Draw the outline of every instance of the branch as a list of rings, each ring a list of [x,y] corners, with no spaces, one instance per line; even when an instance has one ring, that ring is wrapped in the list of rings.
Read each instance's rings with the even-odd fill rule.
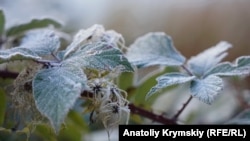
[[[173,124],[177,124],[174,120],[168,119],[165,117],[161,115],[157,115],[153,113],[141,108],[134,105],[134,104],[131,103],[128,105],[131,112],[131,113],[140,115],[141,116],[145,117],[157,122],[168,125]],[[81,93],[81,97],[86,97],[91,98],[93,95],[93,93],[85,91]]]
[[[191,95],[188,100],[184,103],[182,107],[176,114],[173,118],[173,119],[175,122],[180,115],[190,102],[191,101],[193,97]]]
[[[182,65],[181,68],[183,68],[190,76],[194,76],[194,74],[184,65]]]
[[[61,60],[53,53],[51,53],[51,55],[57,62],[61,62]]]
[[[192,99],[193,98],[192,95],[191,95],[188,100],[184,103],[181,109],[174,115],[173,120],[176,121],[180,115],[184,110],[190,102]],[[189,74],[187,75],[194,76],[194,74],[184,65],[182,65],[181,68],[182,68]]]
[[[174,120],[168,119],[165,117],[161,115],[157,115],[153,113],[141,108],[134,105],[134,104],[130,104],[128,105],[131,111],[131,113],[140,115],[141,116],[145,117],[157,122],[168,125],[171,124],[177,124]]]
[[[138,107],[133,104],[130,104],[128,105],[130,110],[131,110],[131,113],[140,115],[141,116],[145,117],[157,122],[164,124],[178,124],[173,120],[169,119],[161,115],[158,115],[148,111],[142,108]],[[18,73],[6,71],[0,71],[0,77],[3,78],[11,78],[15,79],[18,75]],[[82,98],[83,97],[87,97],[92,98],[90,97],[94,95],[89,92],[85,91],[81,93]]]
[[[11,72],[7,70],[0,70],[0,78],[4,78],[4,79],[8,78],[15,79],[18,75],[19,74],[15,72]]]

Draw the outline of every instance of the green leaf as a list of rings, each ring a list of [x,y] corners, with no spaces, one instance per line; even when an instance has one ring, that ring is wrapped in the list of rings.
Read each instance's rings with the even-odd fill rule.
[[[110,71],[116,69],[114,68],[119,68],[120,71],[124,72],[128,71],[129,72],[133,71],[133,69],[131,65],[128,61],[127,59],[118,48],[114,47],[110,44],[103,42],[96,42],[98,43],[94,43],[86,45],[80,50],[79,50],[70,56],[70,57],[63,61],[64,64],[75,64],[84,68],[88,68],[101,70],[105,70]]]
[[[235,117],[227,122],[225,123],[228,124],[240,124],[245,125],[245,124],[249,125],[250,123],[250,109],[246,109],[241,112]]]
[[[206,72],[205,76],[211,75],[224,76],[234,76],[245,75],[249,75],[250,73],[250,56],[242,56],[238,58],[237,58],[234,64],[227,62],[221,63],[211,69],[207,72]]]
[[[68,112],[72,107],[82,91],[86,88],[86,83],[87,79],[85,75],[81,69],[77,67],[68,65],[68,66],[56,67],[42,70],[38,72],[33,81],[33,92],[36,105],[39,111],[49,119],[52,125],[56,131],[59,131],[61,125],[66,117]]]
[[[173,85],[185,83],[190,81],[196,78],[194,77],[196,76],[191,76],[179,73],[167,73],[158,77],[157,78],[156,80],[158,81],[157,85],[151,88],[151,89],[146,96],[146,100],[148,98],[156,92],[162,89],[163,88],[165,88]]]
[[[1,36],[4,32],[5,24],[5,18],[3,10],[0,10],[0,34]]]
[[[216,65],[217,64],[225,57],[226,57],[228,53],[226,52],[230,47],[231,49],[232,45],[225,41],[221,41],[215,46],[210,48],[195,56],[190,58],[187,63],[188,66],[194,75],[200,76],[204,75],[205,72]]]
[[[61,25],[61,24],[54,20],[47,18],[43,19],[34,19],[31,21],[30,22],[19,25],[12,27],[6,31],[7,36],[11,36],[22,33],[28,30],[39,28],[47,27],[51,25],[55,26],[56,27],[60,27]]]
[[[7,61],[23,60],[27,60],[32,59],[37,60],[41,59],[38,55],[29,49],[21,47],[15,47],[17,48],[13,48],[6,50],[0,51],[0,63],[9,62]]]
[[[197,98],[203,102],[209,104],[211,104],[216,98],[219,95],[223,88],[223,82],[221,78],[216,76],[211,75],[203,79],[196,79],[192,81],[191,82],[191,95]]]
[[[149,33],[139,38],[128,48],[127,57],[130,62],[140,68],[142,67],[146,67],[154,65],[174,66],[178,66],[182,65],[185,61],[185,57],[180,54],[176,49],[173,44],[171,37],[161,32],[157,32],[153,33]]]
[[[38,55],[41,56],[51,54],[56,51],[60,46],[60,39],[53,30],[45,29],[41,29],[37,30],[34,30],[27,32],[25,36],[22,40],[20,47],[26,48],[30,49]]]
[[[67,58],[68,57],[79,49],[84,45],[87,44],[88,40],[94,38],[93,36],[98,36],[102,35],[105,31],[104,27],[101,25],[96,24],[94,25],[89,28],[85,30],[86,29],[79,30],[76,35],[75,35],[71,44],[67,47],[65,51],[64,58]]]

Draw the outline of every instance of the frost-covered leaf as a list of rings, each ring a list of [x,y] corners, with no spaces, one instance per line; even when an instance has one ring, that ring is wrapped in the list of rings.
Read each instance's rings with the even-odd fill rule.
[[[15,47],[17,48],[13,48],[5,50],[0,51],[0,63],[2,63],[10,61],[21,60],[25,60],[32,59],[37,60],[41,59],[38,55],[29,49],[21,47]]]
[[[95,36],[101,36],[105,31],[104,27],[101,25],[96,24],[94,25],[89,28],[85,30],[86,29],[83,29],[79,31],[78,32],[74,37],[72,42],[67,48],[65,52],[64,58],[66,58],[70,55],[78,50],[79,48],[88,43],[88,40],[92,40],[90,39],[97,37]],[[95,37],[93,37],[94,35]]]
[[[0,11],[0,35],[2,35],[4,31],[5,25],[5,18],[4,13],[1,9]]]
[[[242,56],[238,58],[237,58],[235,62],[235,63],[226,62],[222,63],[219,64],[211,69],[207,72],[206,72],[205,76],[211,75],[224,76],[234,76],[245,75],[249,75],[250,73],[250,56]]]
[[[250,123],[250,109],[246,109],[240,113],[235,117],[227,122],[225,123],[228,124],[244,124],[245,126],[245,124],[249,125]]]
[[[29,30],[33,29],[46,27],[52,25],[56,27],[60,27],[61,25],[60,23],[54,20],[47,18],[43,19],[35,19],[27,23],[22,24],[15,26],[14,26],[10,28],[6,31],[7,36],[12,36],[17,34],[22,33]]]
[[[34,30],[27,32],[25,37],[23,39],[20,46],[21,47],[30,49],[38,55],[41,56],[51,54],[57,50],[60,46],[60,40],[59,38],[53,30],[45,29],[40,29],[38,30]]]
[[[156,79],[158,82],[156,86],[152,87],[150,91],[148,93],[146,97],[146,99],[150,97],[151,95],[160,90],[163,88],[165,88],[173,85],[185,83],[190,81],[196,78],[194,77],[196,76],[190,76],[185,74],[177,73],[168,73],[160,76]]]
[[[203,79],[196,79],[192,81],[191,82],[191,95],[197,98],[203,102],[209,104],[211,104],[213,102],[223,89],[223,82],[221,78],[216,76],[211,75]]]
[[[56,67],[42,70],[38,72],[34,79],[32,84],[33,86],[33,93],[36,105],[39,111],[49,119],[52,125],[57,132],[60,128],[60,126],[63,122],[68,112],[72,107],[82,91],[86,88],[86,77],[80,68],[73,66],[63,66],[61,67]]]
[[[9,49],[4,50],[0,51],[0,63],[6,62],[9,61],[21,60],[30,59],[38,60],[42,58],[40,56],[51,54],[57,50],[60,46],[60,40],[58,36],[51,30],[44,29],[42,30],[33,30],[29,32],[28,31],[25,37],[24,37],[20,46]]]
[[[127,48],[125,45],[125,42],[123,37],[122,34],[115,32],[117,31],[111,30],[107,30],[103,35],[101,38],[101,40],[110,44],[114,44],[115,46],[116,47],[121,49],[122,51],[124,48],[124,52]]]
[[[174,66],[178,66],[182,65],[185,61],[185,57],[180,54],[176,49],[173,44],[171,37],[161,32],[157,32],[153,33],[149,33],[137,39],[128,49],[127,54],[126,54],[129,61],[133,64],[140,68],[155,65]]]
[[[130,72],[134,70],[133,69],[131,65],[126,58],[119,49],[114,47],[109,44],[101,42],[97,42],[99,43],[95,43],[86,45],[79,50],[71,56],[62,62],[65,64],[76,64],[84,68],[89,68],[93,69],[106,70],[110,71],[115,69],[115,68],[119,67],[119,70],[123,72],[126,71]]]
[[[188,66],[192,72],[196,75],[201,76],[209,69],[213,67],[220,62],[223,58],[227,56],[228,53],[226,52],[230,47],[231,49],[232,45],[225,41],[221,41],[215,46],[210,48],[195,56],[190,58],[187,63]]]

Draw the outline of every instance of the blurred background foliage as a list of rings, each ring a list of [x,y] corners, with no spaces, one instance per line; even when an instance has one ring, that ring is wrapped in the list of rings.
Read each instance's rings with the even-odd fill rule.
[[[6,19],[6,24],[5,29],[28,22],[35,18],[49,18],[54,19],[62,24],[61,30],[72,35],[80,29],[89,27],[95,24],[102,24],[107,29],[112,29],[122,34],[128,46],[133,43],[136,38],[150,32],[162,31],[171,36],[175,46],[182,54],[188,58],[214,45],[222,40],[230,42],[234,47],[229,50],[229,54],[224,60],[231,61],[240,56],[250,54],[250,1],[246,0],[198,0],[181,1],[171,0],[128,0],[124,1],[108,0],[41,0],[0,0],[0,9],[3,9]],[[0,78],[0,141],[22,141],[27,139],[31,141],[54,141],[58,140],[63,141],[80,141],[85,140],[90,141],[103,140],[108,140],[106,132],[101,124],[89,124],[89,114],[84,114],[82,108],[79,108],[85,101],[79,101],[67,117],[64,127],[60,132],[58,136],[46,125],[37,125],[35,129],[32,125],[16,131],[11,126],[6,129],[5,118],[7,98],[6,94],[5,87],[11,85],[13,79]],[[120,87],[128,92],[129,101],[134,104],[155,113],[165,115],[170,118],[180,109],[182,105],[189,97],[189,92],[184,89],[186,86],[176,86],[165,89],[160,93],[155,95],[147,101],[145,101],[145,96],[152,86],[156,84],[155,78],[161,74],[166,72],[177,71],[179,68],[165,68],[153,67],[142,70],[139,70],[136,76],[130,73],[125,73],[119,78],[118,83]],[[245,108],[249,108],[249,99],[250,77],[245,78],[240,78],[226,79],[226,86],[223,92],[213,105],[207,105],[195,99],[194,98],[184,111],[179,118],[182,123],[191,124],[212,124],[216,123],[221,124],[232,118]],[[156,123],[139,115],[131,114],[130,124],[154,124]],[[13,64],[9,69],[18,71],[21,69],[19,64]],[[111,140],[118,140],[116,128],[111,134]],[[2,69],[7,66],[1,66]]]

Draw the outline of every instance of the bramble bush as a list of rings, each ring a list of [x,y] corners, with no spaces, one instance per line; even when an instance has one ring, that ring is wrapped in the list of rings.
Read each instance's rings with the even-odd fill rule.
[[[214,46],[189,59],[184,56],[176,49],[170,36],[162,32],[152,32],[140,37],[128,47],[125,44],[125,40],[122,35],[112,30],[107,30],[101,25],[96,24],[86,29],[81,29],[74,35],[64,32],[61,28],[61,24],[51,19],[35,19],[30,22],[5,29],[5,19],[3,11],[0,11],[0,59],[1,75],[0,128],[2,139],[9,138],[13,132],[17,133],[18,138],[25,135],[30,140],[39,138],[39,136],[49,136],[44,138],[50,139],[55,138],[68,138],[76,140],[82,135],[101,127],[94,124],[101,123],[109,135],[111,130],[120,124],[141,123],[143,117],[162,124],[186,124],[182,121],[179,121],[178,117],[193,98],[198,99],[206,104],[211,105],[220,95],[224,88],[224,78],[244,78],[248,76],[250,72],[250,56],[243,56],[236,58],[234,62],[222,62],[232,45],[226,41],[221,41]],[[156,114],[150,111],[150,104],[146,107],[139,106],[143,103],[150,103],[170,87],[173,88],[183,84],[189,84],[190,97],[180,110],[172,117]],[[241,124],[249,123],[249,110],[243,112],[238,117],[229,121],[228,123]],[[159,67],[163,68],[163,73],[153,71],[140,76],[139,71],[143,69],[149,69],[152,67]],[[157,84],[144,85],[149,79],[157,81]],[[140,97],[135,96],[135,94],[141,93],[140,89],[145,89],[149,92],[140,95]],[[68,134],[78,134],[74,137]],[[138,77],[143,77],[139,81]]]

